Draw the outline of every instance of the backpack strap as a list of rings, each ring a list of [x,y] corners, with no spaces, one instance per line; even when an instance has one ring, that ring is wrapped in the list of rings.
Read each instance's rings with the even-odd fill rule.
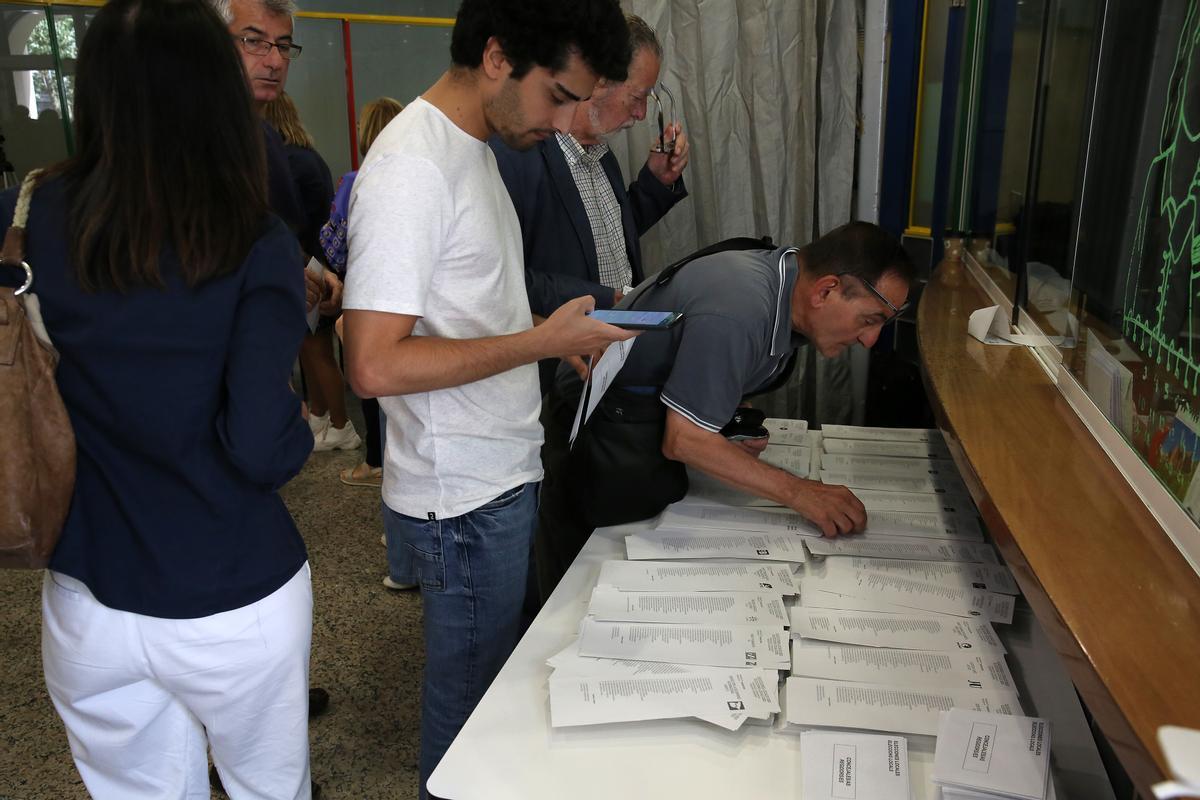
[[[630,302],[629,309],[634,307],[650,289],[663,286],[670,282],[679,271],[693,260],[720,252],[739,250],[772,250],[777,249],[769,235],[758,238],[748,237],[735,237],[723,240],[700,249],[669,265],[662,270],[654,280],[652,284],[644,284],[640,291]]]

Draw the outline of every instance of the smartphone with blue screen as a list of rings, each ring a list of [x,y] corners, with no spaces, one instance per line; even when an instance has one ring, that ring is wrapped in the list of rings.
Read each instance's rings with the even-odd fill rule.
[[[599,321],[625,329],[634,330],[667,330],[679,322],[683,315],[677,312],[611,309],[609,310],[595,310],[588,312],[591,317]]]

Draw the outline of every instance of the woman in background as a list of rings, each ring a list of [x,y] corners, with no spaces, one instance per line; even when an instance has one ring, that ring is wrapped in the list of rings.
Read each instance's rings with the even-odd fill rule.
[[[313,600],[305,546],[277,490],[300,470],[312,447],[312,436],[287,381],[305,330],[303,280],[294,235],[267,210],[265,155],[239,56],[224,24],[202,0],[111,0],[98,11],[82,43],[76,79],[76,155],[47,172],[32,197],[25,248],[46,325],[61,355],[56,377],[78,441],[75,497],[44,582],[42,652],[47,689],[66,728],[74,760],[90,795],[101,800],[208,796],[208,748],[231,798],[310,798],[306,694]],[[11,223],[17,193],[0,196],[0,224]]]
[[[344,282],[348,257],[347,226],[351,191],[357,171],[350,171],[341,178],[327,220],[321,229],[319,238],[325,262]],[[379,488],[382,484],[382,433],[378,402],[373,398],[360,400],[364,418],[366,438],[366,458],[360,465],[340,471],[340,480],[347,485]],[[381,97],[363,106],[358,124],[359,155],[364,159],[371,145],[385,126],[403,110],[403,104],[389,97]],[[390,588],[411,588],[407,586],[393,585],[389,578],[385,578],[385,584]]]
[[[334,355],[332,329],[337,311],[325,312],[330,304],[328,300],[323,305],[317,331],[305,337],[300,356],[310,413],[309,423],[314,435],[316,451],[357,449],[362,443],[353,424],[347,417],[344,378]],[[265,106],[265,118],[280,134],[284,142],[289,168],[303,214],[304,223],[298,234],[301,247],[307,256],[324,261],[319,236],[322,226],[327,219],[334,192],[329,168],[315,149],[315,143],[301,121],[297,107],[289,95],[283,93]],[[340,298],[335,304],[340,307]]]

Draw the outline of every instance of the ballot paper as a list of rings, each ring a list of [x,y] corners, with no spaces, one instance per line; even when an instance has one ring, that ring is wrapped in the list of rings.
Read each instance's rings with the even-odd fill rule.
[[[928,650],[942,652],[972,651],[1007,652],[989,622],[980,620],[945,616],[884,614],[868,612],[824,610],[792,606],[790,613],[792,634],[807,640],[913,650]]]
[[[862,570],[894,574],[913,579],[969,589],[976,589],[1012,595],[1020,593],[1012,574],[1007,567],[1000,565],[968,563],[920,561],[893,559],[850,557],[852,558],[825,559],[820,566],[811,565],[807,568],[806,573],[838,571],[855,572]]]
[[[692,591],[696,592],[729,591],[768,592],[792,596],[799,592],[789,567],[770,564],[682,564],[673,562],[631,561],[614,561],[603,562],[597,585],[614,587],[623,591],[659,592]]]
[[[688,531],[712,530],[727,531],[748,531],[764,533],[787,533],[820,536],[820,532],[797,513],[785,510],[702,505],[689,502],[679,502],[671,505],[663,512],[655,526],[657,530]]]
[[[607,622],[586,617],[581,627],[579,654],[586,657],[625,659],[724,667],[757,667],[765,669],[787,669],[790,660],[787,633],[782,626],[697,625]]]
[[[941,513],[948,514],[973,513],[974,505],[966,496],[904,491],[851,488],[852,493],[861,501],[868,512],[891,511],[914,513]]]
[[[902,477],[898,475],[890,475],[885,472],[821,469],[820,478],[823,483],[834,485],[842,485],[857,489],[869,489],[887,491],[916,492],[958,496],[964,498],[963,503],[969,499],[969,492],[959,477],[950,475],[934,476],[922,475],[914,477]]]
[[[624,364],[636,341],[636,337],[622,341],[614,342],[607,347],[598,362],[593,365],[589,376],[584,386],[569,439],[570,444],[573,444],[581,427],[585,425]]]
[[[927,735],[937,735],[940,713],[955,708],[961,708],[1012,715],[1021,713],[1019,699],[1014,692],[1003,690],[913,688],[791,677],[786,680],[786,721],[790,726],[847,728]]]
[[[775,445],[805,446],[810,444],[810,440],[807,421],[781,418],[767,418],[762,425],[768,430],[770,444]]]
[[[944,459],[920,459],[908,457],[897,457],[881,455],[868,455],[822,452],[819,457],[821,469],[893,475],[899,477],[938,477],[947,476],[958,478],[958,472],[952,460]]]
[[[594,590],[587,611],[588,616],[604,621],[615,621],[733,625],[788,625],[788,619],[781,595],[756,592],[630,592],[598,585]]]
[[[805,548],[814,555],[831,556],[854,556],[876,558],[927,561],[968,562],[997,565],[998,559],[991,545],[982,543],[937,540],[896,536],[869,540],[852,536],[829,539],[804,539]]]
[[[801,736],[801,774],[802,786],[800,797],[804,800],[910,800],[911,790],[906,738],[899,736],[879,735],[826,731],[805,731]]]
[[[759,670],[704,670],[675,676],[612,677],[552,675],[549,682],[552,727],[560,727],[687,717],[696,717],[734,731],[749,718],[766,719],[779,710],[776,673]]]
[[[1051,737],[1049,721],[1041,718],[982,712],[959,707],[942,713],[938,727],[932,781],[944,788],[990,793],[1001,798],[1017,798],[1021,800],[1044,800],[1048,790]]]
[[[834,454],[865,455],[922,459],[950,459],[949,451],[943,442],[880,441],[848,439],[828,439],[822,438],[823,453]]]
[[[811,608],[857,611],[867,611],[890,614],[944,614],[948,616],[963,617],[977,616],[990,622],[1000,624],[1012,624],[1016,604],[1011,596],[990,593],[986,600],[985,609],[983,615],[973,615],[965,611],[947,612],[913,608],[890,603],[873,596],[859,596],[809,588],[805,589],[798,605]]]
[[[833,645],[812,641],[793,642],[791,672],[793,676],[912,687],[1016,691],[1016,687],[1004,657],[1000,653],[963,651],[957,652],[922,651],[848,645]]]
[[[994,345],[1018,345],[1041,346],[1048,343],[1057,344],[1062,343],[1066,337],[1058,336],[1050,337],[1012,333],[1009,319],[1002,308],[997,305],[976,310],[969,316],[967,329],[970,335],[985,344]]]
[[[822,440],[835,439],[849,439],[904,442],[927,442],[944,443],[944,437],[938,429],[894,428],[824,424],[821,429]]]
[[[799,477],[807,477],[811,470],[811,449],[806,446],[795,446],[768,444],[759,456],[759,460],[763,462],[787,471]]]
[[[835,568],[808,571],[800,580],[802,596],[806,595],[810,589],[868,598],[911,609],[960,616],[981,617],[995,621],[993,614],[1011,623],[1013,597],[977,589],[918,579],[890,572],[875,571],[865,569],[853,570]]]
[[[735,558],[802,563],[806,558],[802,540],[793,535],[746,532],[723,533],[713,530],[694,533],[667,530],[643,532],[626,537],[627,559],[634,560]]]

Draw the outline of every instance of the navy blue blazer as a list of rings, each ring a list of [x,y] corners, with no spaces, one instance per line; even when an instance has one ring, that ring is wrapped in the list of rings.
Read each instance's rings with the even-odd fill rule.
[[[552,136],[528,151],[520,152],[507,147],[495,136],[489,142],[497,160],[499,170],[513,201],[522,229],[527,290],[533,313],[546,317],[566,301],[586,294],[595,297],[597,308],[612,308],[614,291],[600,283],[596,248],[587,214],[562,149]],[[663,185],[644,165],[634,183],[626,190],[617,160],[610,151],[601,160],[621,209],[627,253],[633,272],[632,285],[636,286],[645,278],[638,238],[688,194],[681,177],[671,188]]]

